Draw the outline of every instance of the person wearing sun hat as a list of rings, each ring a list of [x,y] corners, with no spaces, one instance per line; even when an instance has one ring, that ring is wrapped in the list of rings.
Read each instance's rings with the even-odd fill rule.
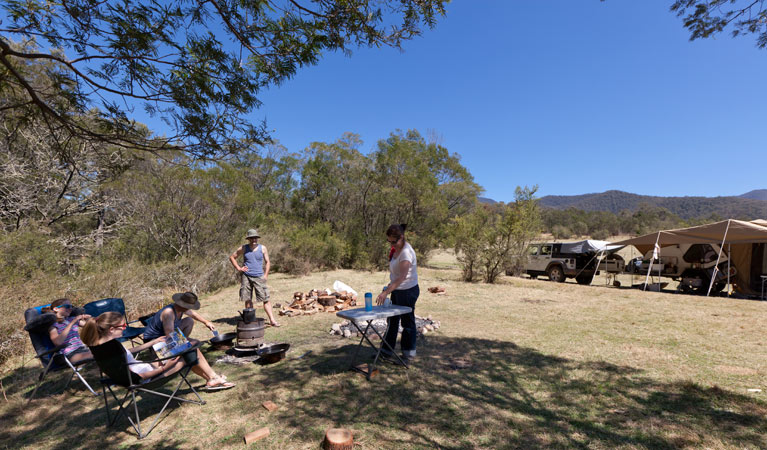
[[[172,296],[173,303],[165,306],[154,314],[149,320],[144,333],[143,338],[145,342],[155,339],[161,336],[166,336],[178,327],[188,337],[193,330],[194,321],[199,321],[212,331],[216,329],[214,324],[195,311],[200,308],[200,303],[196,295],[191,292],[184,292],[182,293],[177,293]],[[182,317],[185,313],[188,317]]]
[[[270,324],[275,327],[281,326],[275,321],[269,297],[269,292],[266,283],[270,268],[270,262],[267,248],[258,242],[260,235],[256,229],[249,229],[246,234],[247,244],[241,246],[230,255],[229,259],[233,267],[237,270],[241,277],[240,300],[245,303],[245,308],[253,308],[253,294],[255,290],[256,301],[262,303]],[[238,260],[241,256],[243,260],[242,266],[238,265]]]

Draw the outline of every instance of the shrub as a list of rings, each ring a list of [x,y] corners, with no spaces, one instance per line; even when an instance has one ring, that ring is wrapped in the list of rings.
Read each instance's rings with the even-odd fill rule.
[[[552,230],[552,234],[554,238],[558,240],[563,239],[568,239],[572,236],[572,232],[566,227],[559,225],[555,225]]]

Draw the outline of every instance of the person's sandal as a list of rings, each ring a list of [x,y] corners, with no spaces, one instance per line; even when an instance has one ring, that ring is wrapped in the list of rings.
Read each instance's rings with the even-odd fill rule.
[[[218,377],[218,378],[210,380],[203,388],[203,390],[210,391],[222,390],[229,389],[235,387],[235,384],[227,381],[222,377]],[[218,382],[211,385],[210,382]]]
[[[277,322],[272,322],[274,323],[270,323],[270,326],[275,327],[279,327],[282,325]]]

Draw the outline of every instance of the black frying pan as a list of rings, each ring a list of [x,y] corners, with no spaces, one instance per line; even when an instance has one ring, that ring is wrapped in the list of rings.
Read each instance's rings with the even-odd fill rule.
[[[260,348],[257,353],[260,358],[257,360],[261,363],[269,364],[277,362],[281,360],[285,357],[285,354],[290,347],[290,344],[284,343],[280,344],[277,344]]]
[[[236,337],[236,332],[230,332],[228,333],[220,334],[210,339],[209,342],[214,345],[231,345],[233,341]]]

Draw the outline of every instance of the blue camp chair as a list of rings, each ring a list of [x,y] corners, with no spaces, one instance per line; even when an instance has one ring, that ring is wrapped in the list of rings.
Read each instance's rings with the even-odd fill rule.
[[[44,369],[39,375],[37,384],[28,401],[33,399],[47,374],[50,373],[70,369],[72,373],[63,389],[68,387],[75,376],[79,379],[88,390],[95,396],[101,395],[94,391],[89,384],[83,377],[80,372],[83,366],[94,361],[93,359],[86,359],[74,363],[59,351],[66,345],[55,346],[50,338],[48,330],[55,320],[55,315],[51,313],[42,313],[42,309],[48,305],[44,305],[27,309],[24,314],[26,324],[25,329],[28,333],[37,357],[40,361]],[[79,311],[72,311],[76,315]]]
[[[136,323],[138,320],[130,322],[127,317],[124,303],[121,298],[106,298],[100,300],[94,301],[84,305],[85,313],[93,317],[97,317],[102,313],[110,311],[119,313],[124,317],[127,324]],[[134,343],[144,331],[146,327],[135,327],[129,326],[123,331],[123,336],[119,339],[121,342],[130,341]]]

